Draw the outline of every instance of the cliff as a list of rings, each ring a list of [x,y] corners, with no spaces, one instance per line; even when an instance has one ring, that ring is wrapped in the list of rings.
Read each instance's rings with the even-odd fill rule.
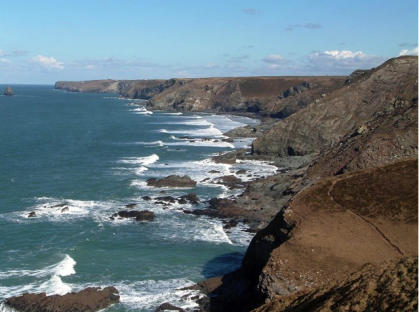
[[[209,78],[187,79],[151,80],[104,80],[77,82],[56,82],[55,88],[69,91],[82,92],[113,92],[125,97],[150,100],[146,104],[150,109],[203,112],[201,111],[249,113],[265,117],[284,118],[290,115],[331,91],[343,85],[346,77],[249,77],[247,78]]]
[[[417,292],[417,285],[418,263],[416,257],[405,257],[400,260],[380,265],[367,265],[352,274],[347,278],[339,282],[311,291],[304,291],[291,296],[277,296],[270,302],[252,311],[255,312],[296,312],[303,311],[307,312],[322,311],[352,311],[356,312],[369,311],[399,311],[401,312],[416,311],[418,307]]]
[[[417,105],[417,70],[418,66],[417,57],[407,56],[391,59],[373,70],[363,72],[345,86],[334,91],[297,112],[282,122],[277,123],[268,133],[254,142],[253,147],[254,154],[268,154],[281,156],[286,155],[302,155],[321,151],[329,148],[341,140],[348,134],[355,134],[369,128],[364,125],[373,118],[379,119],[380,115],[392,113],[392,111],[401,107],[414,109]],[[414,112],[406,112],[412,118]],[[398,114],[404,114],[400,110]],[[410,140],[405,144],[411,144]],[[411,156],[411,152],[406,152]]]
[[[391,311],[393,307],[405,312],[417,306],[417,259],[412,257],[417,255],[417,202],[418,198],[417,137],[418,57],[404,56],[389,60],[377,68],[356,71],[347,77],[270,77],[179,79],[144,81],[109,81],[74,83],[57,83],[57,87],[76,91],[113,90],[124,96],[147,99],[148,108],[165,110],[251,113],[263,117],[279,118],[254,129],[234,130],[231,135],[252,134],[258,136],[252,147],[252,153],[237,151],[218,157],[216,161],[234,162],[236,158],[272,160],[281,169],[278,174],[249,183],[243,193],[234,199],[213,199],[204,214],[247,222],[254,229],[259,229],[247,250],[240,270],[204,281],[198,284],[209,296],[200,300],[202,311],[319,311],[375,310]]]
[[[379,296],[370,288],[370,296],[361,296],[366,279],[359,283],[348,276],[367,263],[380,267],[383,262],[417,255],[417,176],[417,57],[401,57],[388,61],[376,69],[360,72],[349,77],[346,85],[275,124],[267,134],[261,134],[253,146],[253,156],[279,160],[297,159],[296,165],[274,176],[254,182],[234,201],[224,204],[222,210],[250,216],[249,210],[260,218],[267,213],[276,215],[267,227],[257,232],[248,249],[240,269],[227,275],[202,282],[201,287],[211,295],[201,304],[207,311],[248,311],[261,305],[258,311],[346,311],[344,307],[355,306],[357,298],[364,298],[363,304],[375,306],[383,303],[383,311],[391,311],[388,302],[398,302],[406,312],[418,299],[408,302],[403,298],[412,293],[394,292],[391,283],[382,283],[380,291],[387,295]],[[409,277],[401,282],[417,292],[417,282]],[[397,270],[386,270],[393,280],[398,276]],[[359,276],[372,276],[372,271]],[[347,284],[338,281],[348,280]],[[263,305],[266,300],[272,303]]]

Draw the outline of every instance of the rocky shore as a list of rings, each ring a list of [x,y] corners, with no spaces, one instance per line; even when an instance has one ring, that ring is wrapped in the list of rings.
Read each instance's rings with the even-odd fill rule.
[[[250,113],[266,120],[259,126],[236,129],[227,134],[232,137],[257,136],[250,151],[239,150],[213,158],[216,162],[233,164],[240,160],[269,160],[281,169],[272,176],[245,183],[231,177],[223,177],[220,182],[232,188],[239,186],[245,188],[242,194],[233,199],[213,198],[199,214],[223,218],[232,225],[239,221],[248,223],[256,233],[246,253],[241,266],[237,271],[198,283],[195,287],[207,295],[199,300],[201,311],[394,311],[409,311],[417,309],[417,151],[418,57],[405,56],[391,59],[375,69],[358,71],[347,77],[272,77],[238,78],[176,79],[161,81],[129,81],[57,82],[56,88],[84,92],[117,92],[123,96],[147,99],[147,108],[169,110]],[[149,185],[166,185],[164,180],[152,180]],[[194,184],[185,177],[173,177],[169,180],[184,178],[185,186]]]

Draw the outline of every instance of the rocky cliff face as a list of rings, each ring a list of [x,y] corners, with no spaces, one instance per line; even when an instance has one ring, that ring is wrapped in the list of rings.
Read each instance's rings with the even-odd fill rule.
[[[306,161],[288,171],[251,184],[234,205],[245,211],[250,207],[261,214],[267,211],[276,214],[268,226],[258,232],[247,250],[241,269],[218,279],[210,280],[210,288],[202,284],[212,295],[206,305],[208,311],[227,311],[234,308],[238,311],[248,311],[262,304],[258,311],[316,311],[345,310],[342,306],[361,311],[364,306],[380,306],[383,311],[391,311],[391,301],[401,306],[400,310],[407,311],[418,302],[403,299],[417,289],[417,281],[409,277],[401,281],[409,291],[405,293],[390,283],[374,280],[381,293],[377,294],[373,285],[365,290],[367,279],[376,275],[375,271],[359,273],[360,280],[347,277],[367,263],[380,266],[383,261],[394,260],[417,255],[417,57],[402,57],[388,61],[376,69],[359,72],[349,77],[346,85],[285,119],[277,122],[267,134],[262,134],[253,145],[254,157],[273,157],[306,154]],[[398,280],[397,270],[386,269],[387,278]],[[266,300],[272,303],[263,305]],[[361,297],[362,305],[357,303]],[[298,159],[303,156],[292,156]]]
[[[257,154],[271,154],[280,156],[287,155],[302,155],[321,151],[329,148],[341,140],[347,135],[370,129],[365,124],[374,118],[378,120],[380,115],[397,113],[392,111],[401,107],[414,109],[417,104],[417,57],[411,57],[407,56],[389,60],[382,65],[370,71],[366,71],[349,80],[347,85],[334,91],[294,114],[282,122],[278,123],[265,135],[254,142],[253,151]],[[406,138],[406,146],[412,141]],[[412,118],[414,113],[405,112]],[[400,110],[398,114],[404,114]]]
[[[418,307],[417,292],[418,261],[416,257],[404,257],[399,260],[381,265],[367,265],[352,274],[347,278],[341,281],[327,285],[319,289],[308,291],[303,291],[290,296],[277,296],[270,302],[252,311],[254,312],[294,312],[303,311],[307,312],[322,311],[352,311],[356,312],[369,311],[399,311],[401,312],[416,311]]]
[[[235,112],[256,114],[265,117],[284,118],[290,115],[329,92],[343,85],[346,77],[252,77],[250,78],[213,78],[191,79],[147,80],[123,80],[119,81],[109,80],[103,80],[79,82],[57,82],[54,88],[78,92],[111,92],[118,93],[124,97],[144,99],[149,100],[147,106],[152,109],[184,111],[192,111]]]

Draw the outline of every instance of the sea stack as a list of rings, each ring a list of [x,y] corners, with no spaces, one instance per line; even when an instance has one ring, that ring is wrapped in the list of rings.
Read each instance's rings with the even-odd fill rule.
[[[9,86],[5,89],[4,94],[6,96],[13,96],[14,94],[12,88]]]

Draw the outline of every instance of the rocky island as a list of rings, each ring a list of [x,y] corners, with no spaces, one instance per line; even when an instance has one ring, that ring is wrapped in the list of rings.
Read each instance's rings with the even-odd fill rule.
[[[5,90],[3,94],[6,96],[13,96],[14,94],[12,89],[9,85]]]
[[[226,112],[256,116],[263,120],[262,125],[233,130],[228,135],[235,137],[245,136],[251,133],[256,138],[250,151],[240,150],[216,157],[217,162],[235,163],[237,159],[270,160],[282,169],[276,174],[243,184],[245,191],[234,199],[213,198],[200,214],[225,219],[232,227],[236,221],[247,222],[256,233],[247,250],[240,268],[223,276],[213,277],[195,285],[205,296],[198,298],[201,311],[319,311],[412,311],[417,309],[417,172],[417,143],[418,57],[404,56],[389,60],[374,69],[357,71],[347,77],[254,77],[118,81],[110,80],[79,82],[57,82],[55,88],[78,92],[115,92],[124,97],[145,99],[147,109],[190,111]],[[221,181],[230,187],[242,183],[225,176]],[[161,202],[171,202],[179,199],[162,197]],[[164,182],[161,180],[151,180],[150,185]],[[167,303],[165,307],[179,309]]]

